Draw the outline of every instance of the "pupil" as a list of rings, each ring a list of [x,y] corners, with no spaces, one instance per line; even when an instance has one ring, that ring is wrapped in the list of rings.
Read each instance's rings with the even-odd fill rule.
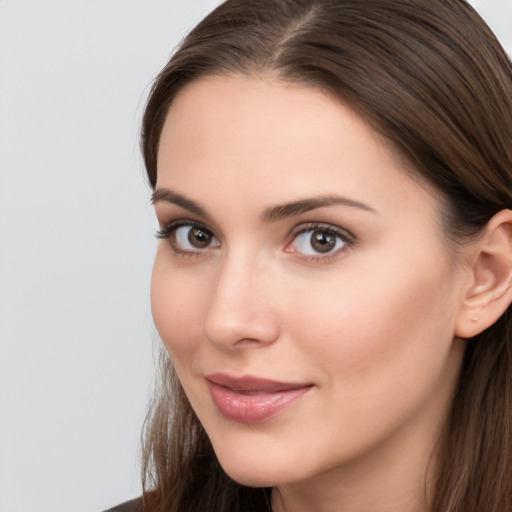
[[[315,251],[319,252],[324,253],[328,252],[334,248],[336,241],[334,236],[328,233],[320,231],[317,231],[312,234],[311,239],[311,244]]]
[[[203,229],[199,228],[194,228],[189,231],[188,238],[190,243],[197,248],[203,248],[208,246],[211,240],[211,235]]]

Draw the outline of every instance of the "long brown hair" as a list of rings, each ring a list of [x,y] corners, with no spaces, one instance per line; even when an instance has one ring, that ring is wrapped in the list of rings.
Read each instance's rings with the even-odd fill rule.
[[[444,201],[443,219],[445,232],[456,245],[479,231],[497,211],[512,207],[512,64],[494,35],[465,0],[228,0],[212,12],[188,35],[154,82],[143,118],[142,146],[149,182],[156,186],[158,144],[166,114],[176,94],[194,79],[213,74],[270,72],[279,79],[329,91],[358,112],[372,127],[389,140],[413,171],[435,186]],[[431,506],[432,512],[512,512],[512,364],[511,315],[509,310],[491,327],[468,342],[457,391],[440,444],[439,472]],[[250,489],[233,482],[221,469],[210,443],[185,396],[168,357],[162,355],[161,390],[155,398],[148,416],[143,456],[145,510],[165,512],[216,512],[269,510],[267,489]]]

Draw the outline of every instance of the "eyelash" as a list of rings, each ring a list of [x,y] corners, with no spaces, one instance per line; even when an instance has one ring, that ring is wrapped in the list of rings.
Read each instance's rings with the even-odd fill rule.
[[[330,224],[320,223],[308,223],[300,226],[291,233],[291,241],[286,244],[285,252],[291,253],[298,252],[305,260],[310,261],[328,260],[340,253],[349,249],[354,245],[356,240],[354,236],[348,231],[334,226]],[[313,254],[307,254],[294,251],[288,249],[290,245],[297,242],[298,238],[303,234],[316,231],[327,234],[335,237],[342,242],[344,246],[333,251],[329,251],[323,255],[319,253]],[[177,243],[175,237],[177,230],[182,227],[188,227],[192,229],[199,229],[211,235],[214,239],[216,238],[212,231],[203,224],[189,219],[181,219],[160,227],[156,234],[157,239],[167,239],[169,242],[173,251],[180,256],[197,256],[204,253],[202,249],[190,250],[182,249]]]
[[[177,230],[182,227],[188,227],[202,230],[214,236],[212,231],[203,224],[189,219],[181,219],[160,227],[156,233],[156,239],[168,239],[172,249],[176,254],[186,256],[193,256],[202,253],[201,249],[195,250],[185,250],[180,248],[176,242],[175,235]]]
[[[319,232],[336,237],[338,239],[344,244],[343,247],[328,252],[322,255],[321,253],[310,254],[300,253],[305,260],[313,262],[322,260],[325,261],[335,257],[341,253],[345,252],[355,244],[356,240],[353,234],[344,229],[329,224],[321,223],[310,223],[300,226],[291,234],[292,238],[291,242],[287,244],[287,248],[292,244],[296,243],[300,235],[310,232],[312,233]],[[285,252],[298,252],[296,251],[292,251],[285,249]]]

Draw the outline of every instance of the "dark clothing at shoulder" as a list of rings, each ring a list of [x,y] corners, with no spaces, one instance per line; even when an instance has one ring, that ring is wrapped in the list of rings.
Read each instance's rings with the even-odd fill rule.
[[[131,500],[124,503],[118,505],[103,512],[140,512],[141,508],[141,506],[140,508],[141,502],[140,498],[132,500]]]

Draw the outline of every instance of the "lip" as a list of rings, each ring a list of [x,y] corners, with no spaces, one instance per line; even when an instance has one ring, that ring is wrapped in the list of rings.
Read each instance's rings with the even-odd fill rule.
[[[272,380],[251,376],[235,377],[221,373],[206,375],[213,402],[221,414],[227,418],[236,422],[248,424],[259,423],[270,419],[278,415],[312,389],[313,383],[295,383]]]

